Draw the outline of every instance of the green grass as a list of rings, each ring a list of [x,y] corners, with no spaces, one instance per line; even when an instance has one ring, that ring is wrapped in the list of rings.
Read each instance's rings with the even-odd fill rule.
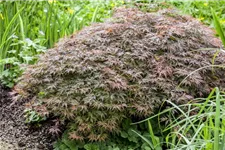
[[[189,150],[222,150],[225,148],[224,144],[225,126],[225,120],[224,116],[225,112],[225,93],[218,90],[218,88],[214,88],[207,98],[203,98],[195,99],[191,102],[187,104],[179,105],[179,106],[169,101],[165,101],[172,106],[171,107],[162,111],[155,115],[149,118],[137,123],[142,123],[146,121],[153,121],[156,119],[160,120],[163,118],[167,118],[167,120],[163,122],[157,127],[161,129],[161,135],[163,138],[163,142],[161,142],[161,146],[165,146],[169,149],[178,150],[182,149]],[[154,140],[154,131],[149,130],[152,132],[150,137]],[[166,126],[160,126],[166,123]]]
[[[211,11],[213,18],[214,24],[216,31],[220,38],[224,46],[225,46],[225,38],[224,31],[218,17],[213,9],[211,7]]]

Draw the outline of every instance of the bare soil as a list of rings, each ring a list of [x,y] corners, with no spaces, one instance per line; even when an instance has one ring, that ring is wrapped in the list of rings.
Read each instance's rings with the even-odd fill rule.
[[[21,101],[17,102],[13,101],[10,95],[10,90],[5,88],[4,88],[0,84],[0,149],[3,150],[30,150],[28,149],[35,150],[49,150],[53,149],[52,143],[56,139],[48,133],[49,129],[51,126],[51,124],[47,122],[42,124],[41,123],[41,127],[36,125],[29,125],[25,124],[25,119],[23,114],[25,101]]]

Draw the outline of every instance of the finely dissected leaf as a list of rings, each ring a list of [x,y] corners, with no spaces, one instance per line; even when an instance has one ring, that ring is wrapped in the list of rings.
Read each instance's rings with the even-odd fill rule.
[[[57,117],[70,122],[70,138],[77,140],[104,141],[112,133],[120,133],[120,127],[124,119],[133,116],[142,118],[153,114],[157,108],[159,108],[165,99],[171,102],[166,104],[183,104],[197,96],[203,96],[209,93],[215,85],[225,88],[223,79],[225,71],[221,68],[216,68],[212,71],[210,66],[214,51],[202,51],[201,48],[219,48],[221,45],[220,40],[214,37],[214,32],[194,19],[187,16],[182,16],[171,10],[162,10],[156,13],[145,13],[133,8],[117,8],[113,17],[104,23],[99,23],[83,29],[77,33],[69,37],[63,39],[52,49],[48,50],[45,54],[41,55],[37,64],[29,66],[14,89],[20,95],[24,97],[29,97],[47,107],[48,111]],[[218,57],[215,58],[214,65],[225,64],[224,53],[218,53]],[[175,87],[188,75],[188,77],[179,88]],[[158,140],[154,140],[154,146],[158,144]],[[196,71],[190,75],[195,69]],[[134,141],[137,139],[129,139]]]

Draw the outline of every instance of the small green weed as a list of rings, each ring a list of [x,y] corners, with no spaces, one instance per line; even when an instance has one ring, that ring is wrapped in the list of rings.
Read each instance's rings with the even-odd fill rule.
[[[46,119],[46,117],[44,116],[42,116],[35,111],[36,110],[29,109],[25,109],[24,113],[25,115],[24,116],[26,120],[25,119],[25,123],[36,123],[34,124],[39,123],[42,121],[45,121]]]

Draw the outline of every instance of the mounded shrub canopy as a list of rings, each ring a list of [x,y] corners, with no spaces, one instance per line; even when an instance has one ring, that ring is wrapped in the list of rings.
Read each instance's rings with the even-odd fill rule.
[[[220,40],[214,37],[214,32],[196,20],[190,17],[178,15],[174,10],[165,10],[155,13],[145,13],[135,9],[118,8],[115,12],[113,17],[105,23],[94,24],[85,28],[71,36],[62,40],[52,49],[48,50],[45,54],[41,55],[38,64],[28,66],[15,89],[19,96],[29,98],[33,108],[40,113],[49,113],[59,117],[70,122],[70,138],[78,140],[87,139],[93,141],[105,140],[110,132],[118,132],[123,119],[132,116],[138,116],[143,117],[148,116],[153,113],[155,109],[159,107],[166,98],[177,103],[182,103],[195,97],[202,96],[209,93],[211,89],[216,86],[224,86],[224,70],[210,67],[206,67],[194,73],[184,81],[182,85],[178,87],[181,81],[188,75],[195,70],[205,66],[211,65],[215,50],[207,50],[203,48],[219,48],[221,45]],[[215,60],[214,64],[224,64],[224,55],[219,53]]]

